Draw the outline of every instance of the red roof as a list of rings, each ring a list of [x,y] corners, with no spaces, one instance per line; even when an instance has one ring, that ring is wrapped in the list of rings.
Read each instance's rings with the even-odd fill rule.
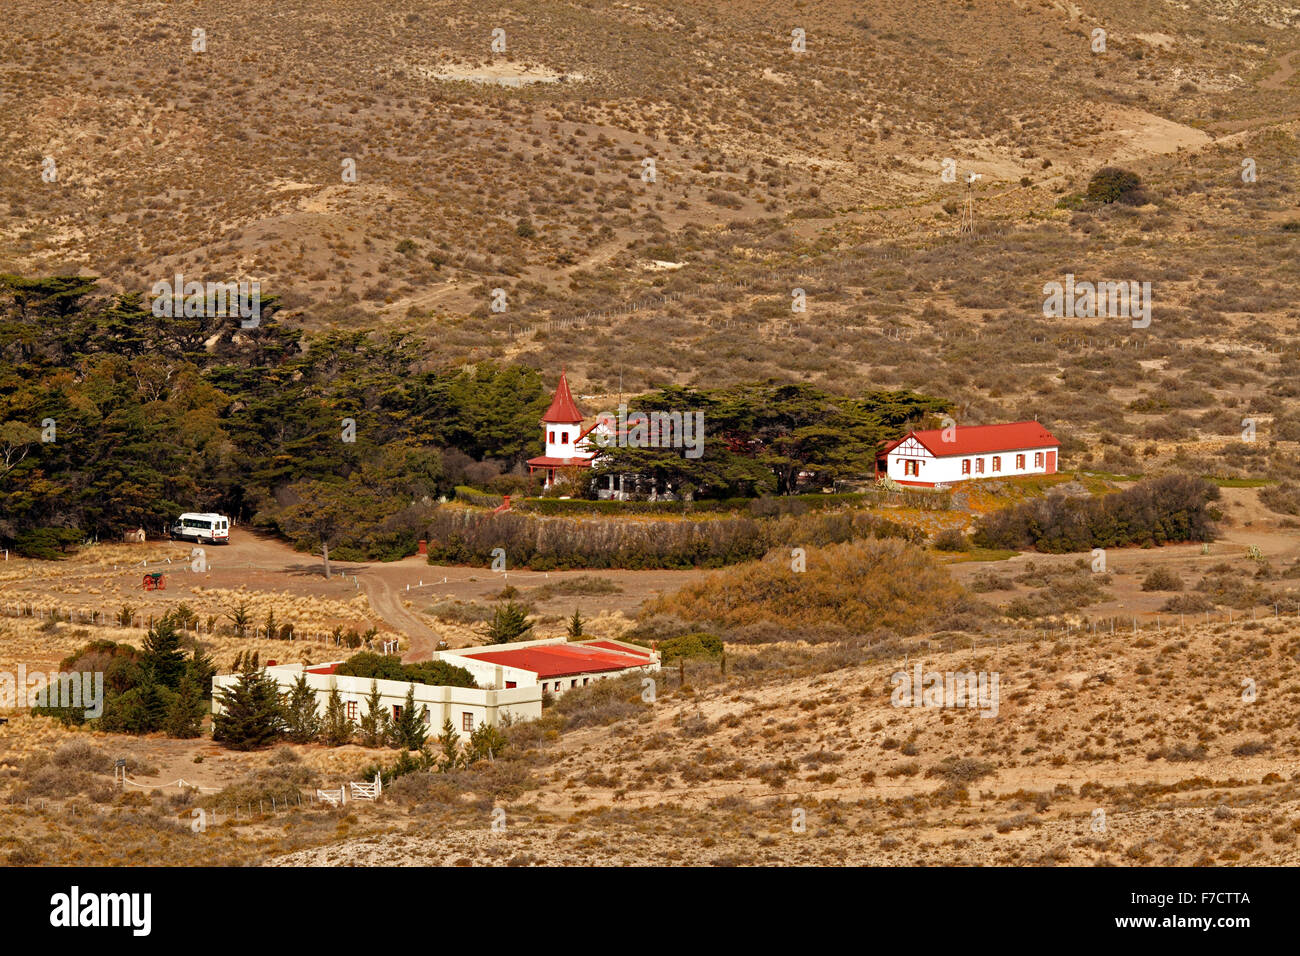
[[[584,417],[578,408],[568,385],[566,371],[563,370],[551,405],[542,419],[543,422],[580,424]]]
[[[534,672],[542,679],[617,670],[645,666],[650,658],[632,654],[621,648],[617,652],[587,645],[554,644],[515,649],[487,650],[463,655],[474,659],[505,666],[515,667]]]
[[[641,655],[649,659],[652,653],[646,649],[628,647],[612,641],[590,641],[585,643],[581,646],[592,647],[596,647],[632,655]]]
[[[1037,420],[993,425],[955,427],[950,430],[949,441],[944,440],[945,429],[913,431],[885,447],[881,454],[886,454],[910,438],[914,438],[936,457],[946,457],[1059,446],[1060,442]]]

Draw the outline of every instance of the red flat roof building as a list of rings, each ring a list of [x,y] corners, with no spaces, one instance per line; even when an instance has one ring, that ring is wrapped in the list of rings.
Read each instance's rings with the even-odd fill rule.
[[[645,666],[651,662],[650,653],[640,654],[616,644],[601,642],[597,644],[555,644],[513,649],[505,647],[499,650],[485,650],[461,655],[499,665],[518,668],[534,672],[542,679],[614,671]]]
[[[1037,420],[992,425],[966,426],[913,431],[884,447],[877,459],[877,475],[882,471],[899,484],[931,487],[980,478],[1000,478],[1039,474],[1047,475],[1056,473],[1060,441]]]

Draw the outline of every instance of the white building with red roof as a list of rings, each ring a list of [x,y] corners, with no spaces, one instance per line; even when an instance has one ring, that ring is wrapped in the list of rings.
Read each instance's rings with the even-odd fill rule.
[[[953,427],[942,429],[913,431],[885,447],[878,457],[877,469],[901,485],[933,487],[972,479],[1055,473],[1060,442],[1037,420],[993,425]]]
[[[476,647],[436,652],[434,658],[468,670],[482,689],[507,690],[540,685],[541,691],[556,696],[594,681],[631,673],[658,671],[661,665],[658,652],[637,645],[611,640],[568,642],[561,637],[486,647]]]
[[[542,715],[543,694],[559,695],[595,681],[632,673],[648,673],[660,670],[659,652],[637,645],[605,638],[569,643],[562,637],[486,647],[472,647],[436,652],[432,658],[468,670],[478,686],[469,688],[397,680],[364,678],[336,674],[342,660],[311,665],[269,663],[264,671],[287,696],[301,677],[317,697],[317,714],[324,715],[331,693],[338,693],[346,716],[355,722],[368,711],[371,692],[378,692],[380,706],[396,720],[402,712],[408,691],[425,716],[425,723],[434,733],[449,719],[457,731],[469,734],[485,724],[497,726],[507,722],[536,719]],[[213,713],[223,712],[219,691],[232,689],[239,681],[239,674],[215,675],[211,682],[214,694]]]
[[[541,421],[544,449],[543,454],[526,461],[531,474],[541,471],[545,475],[544,486],[548,488],[568,469],[591,467],[598,453],[588,437],[595,427],[583,429],[584,415],[577,406],[567,381],[567,371],[563,370],[551,404]]]

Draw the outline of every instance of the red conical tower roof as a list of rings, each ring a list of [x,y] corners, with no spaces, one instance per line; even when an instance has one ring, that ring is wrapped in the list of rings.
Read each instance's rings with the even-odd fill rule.
[[[584,419],[574,400],[567,381],[566,371],[562,369],[562,373],[551,405],[543,417],[542,422],[580,424]]]

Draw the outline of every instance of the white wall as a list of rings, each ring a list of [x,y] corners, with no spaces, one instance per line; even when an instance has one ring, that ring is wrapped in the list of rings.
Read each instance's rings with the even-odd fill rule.
[[[1059,452],[1058,447],[1024,449],[977,455],[948,456],[936,458],[920,445],[910,441],[892,451],[887,455],[887,474],[891,479],[901,482],[921,482],[929,484],[952,483],[973,479],[1003,477],[1047,473],[1047,452]],[[919,476],[905,474],[904,460],[920,460]],[[1022,470],[1014,467],[1017,454],[1025,455],[1025,466]],[[995,454],[1001,458],[1001,470],[992,471],[992,460]],[[962,461],[971,460],[971,474],[962,474]],[[1043,464],[1035,468],[1034,457],[1037,452],[1043,454]],[[976,462],[983,459],[984,473],[978,472]]]
[[[541,716],[541,688],[534,683],[507,690],[490,690],[406,683],[402,681],[376,680],[382,702],[391,716],[393,705],[404,706],[408,688],[413,687],[416,706],[428,706],[431,732],[439,733],[445,718],[449,718],[457,731],[463,733],[463,714],[471,713],[474,729],[486,722],[495,726],[508,715],[515,720],[531,720]],[[368,678],[323,674],[306,673],[306,682],[317,694],[318,713],[324,714],[331,688],[337,686],[342,703],[356,702],[356,720],[367,712],[372,680]],[[282,693],[288,693],[304,669],[302,665],[282,665],[266,668],[267,674],[276,680]],[[221,705],[215,698],[215,691],[238,683],[238,674],[213,677],[213,713],[221,713]]]
[[[549,457],[564,458],[592,458],[592,451],[586,441],[581,447],[577,445],[577,440],[582,431],[582,424],[560,424],[543,422],[544,454]],[[568,440],[567,444],[563,441],[566,436]],[[552,433],[555,440],[551,441]]]

